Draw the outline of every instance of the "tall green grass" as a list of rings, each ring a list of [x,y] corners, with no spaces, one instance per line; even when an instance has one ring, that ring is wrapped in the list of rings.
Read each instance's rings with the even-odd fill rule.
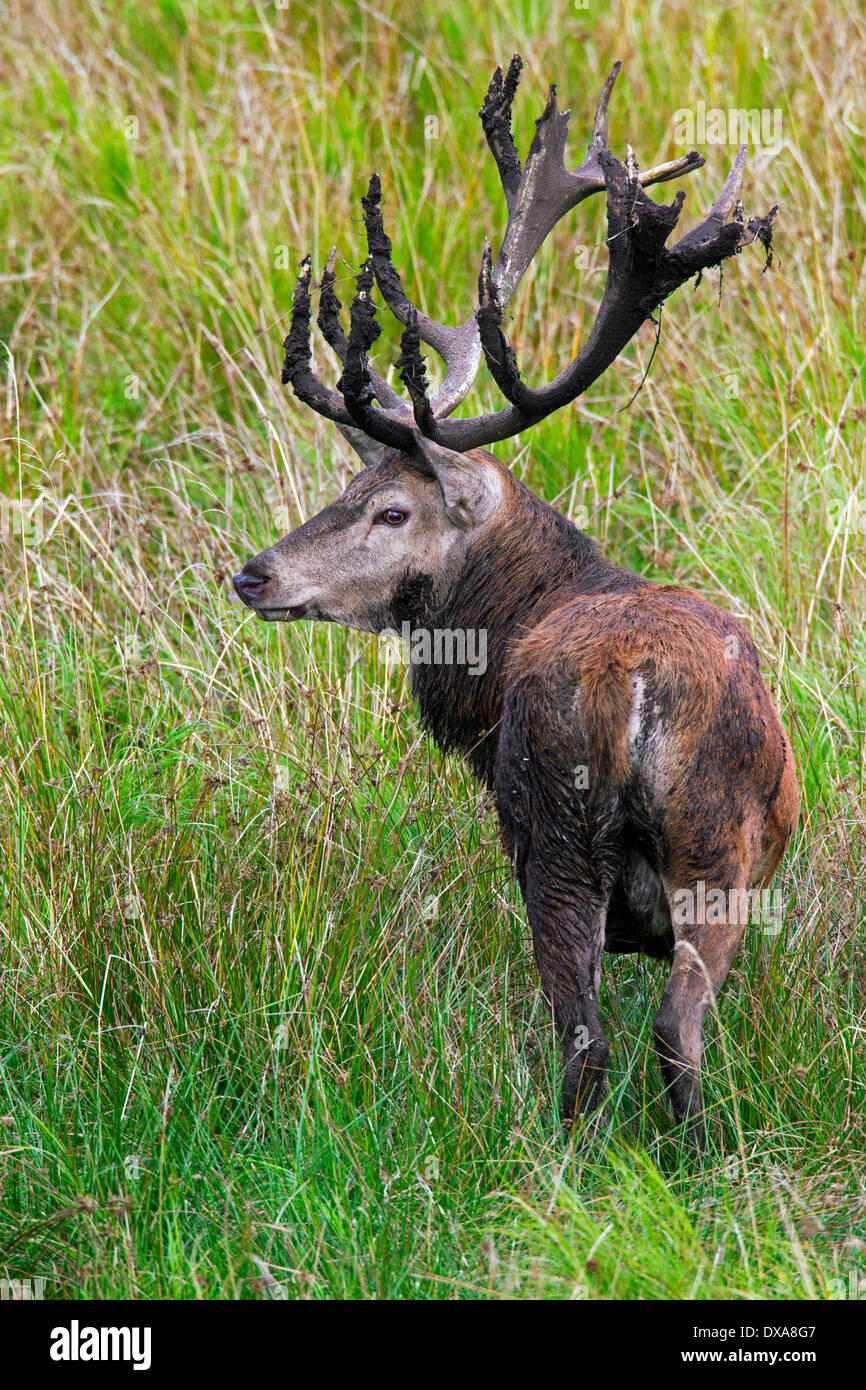
[[[52,1297],[824,1297],[866,1264],[864,1161],[864,461],[862,17],[826,0],[791,11],[765,4],[621,3],[582,10],[568,4],[327,6],[172,0],[153,5],[11,3],[1,40],[0,333],[5,349],[0,493],[40,505],[21,535],[6,502],[0,611],[0,1278],[43,1278]],[[695,104],[782,109],[783,148],[753,151],[744,193],[749,212],[781,203],[776,269],[752,254],[671,302],[647,383],[627,410],[653,349],[649,327],[583,401],[501,451],[536,491],[582,521],[615,561],[692,586],[747,618],[794,743],[805,798],[800,830],[778,878],[786,920],[775,936],[752,927],[710,1025],[705,1077],[713,1147],[701,1165],[686,1158],[662,1097],[649,1031],[665,971],[644,959],[606,963],[603,1002],[614,1050],[610,1094],[587,1144],[566,1144],[556,1118],[557,1052],[536,982],[524,914],[497,843],[493,812],[462,767],[420,737],[402,669],[374,639],[329,628],[264,628],[232,602],[227,575],[336,493],[356,465],[341,439],[279,386],[280,348],[297,260],[340,246],[344,299],[363,250],[357,203],[371,168],[380,169],[398,261],[423,308],[451,320],[470,312],[482,239],[503,226],[501,197],[475,114],[493,65],[518,49],[528,59],[516,122],[524,149],[550,79],[571,106],[575,163],[601,79],[616,56],[626,59],[611,118],[614,148],[630,140],[644,163],[674,156],[672,113]],[[603,209],[589,204],[559,228],[515,298],[511,329],[532,380],[550,377],[588,329],[602,283]],[[684,222],[711,203],[733,151],[709,146],[707,167],[689,180]],[[483,376],[470,408],[496,399]]]

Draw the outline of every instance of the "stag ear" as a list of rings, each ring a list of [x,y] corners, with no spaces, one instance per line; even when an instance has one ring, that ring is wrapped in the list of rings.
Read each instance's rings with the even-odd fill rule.
[[[410,460],[418,470],[436,479],[442,492],[447,514],[452,523],[462,529],[469,529],[483,523],[493,514],[501,499],[501,483],[495,468],[471,457],[448,449],[420,434]]]
[[[378,442],[363,431],[360,427],[338,423],[337,428],[353,449],[359,456],[366,467],[378,464],[382,459],[386,451],[386,446]]]

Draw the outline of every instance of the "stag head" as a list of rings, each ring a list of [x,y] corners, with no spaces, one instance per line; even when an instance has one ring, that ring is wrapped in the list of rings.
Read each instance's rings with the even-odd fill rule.
[[[374,632],[390,625],[407,584],[425,587],[427,599],[443,600],[476,537],[520,487],[511,474],[481,447],[518,434],[585,392],[675,289],[758,239],[769,254],[776,209],[747,223],[738,197],[748,150],[740,147],[722,191],[705,218],[671,247],[666,244],[679,218],[685,195],[680,190],[668,206],[651,200],[644,188],[690,173],[705,162],[697,151],[642,172],[630,147],[623,162],[610,153],[607,108],[621,64],[616,62],[599,95],[587,153],[573,172],[564,167],[569,112],[560,112],[552,85],[523,168],[511,134],[511,111],[523,61],[515,54],[506,75],[497,67],[481,110],[481,123],[499,172],[509,215],[497,258],[485,243],[479,276],[477,309],[465,322],[451,327],[421,314],[404,292],[382,219],[380,179],[374,173],[362,203],[368,247],[345,333],[335,286],[336,251],[332,251],[320,284],[318,326],[344,368],[335,391],[317,378],[311,366],[311,262],[304,259],[296,285],[282,377],[305,403],[335,423],[366,464],[337,501],[245,566],[233,581],[239,596],[265,620],[319,618]],[[550,382],[537,387],[526,384],[503,328],[503,311],[543,242],[565,214],[591,195],[606,195],[608,267],[605,287],[592,329],[574,359]],[[408,396],[402,398],[372,367],[367,357],[380,333],[372,296],[374,285],[403,327],[398,372]],[[508,404],[498,411],[467,418],[450,418],[475,381],[483,358]],[[431,393],[420,344],[433,348],[446,366],[441,384]]]

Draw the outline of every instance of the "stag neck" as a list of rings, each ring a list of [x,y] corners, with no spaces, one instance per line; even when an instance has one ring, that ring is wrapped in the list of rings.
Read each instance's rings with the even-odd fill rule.
[[[516,643],[555,610],[581,594],[634,587],[642,581],[604,559],[588,536],[509,474],[510,484],[503,506],[468,548],[465,560],[446,598],[434,604],[428,592],[407,587],[408,606],[395,615],[406,631],[429,634],[429,656],[436,653],[436,633],[456,634],[451,649],[466,653],[465,661],[424,660],[423,642],[417,644],[415,661],[410,648],[411,683],[423,723],[443,749],[457,748],[466,754],[479,777],[493,788],[495,754],[510,656]],[[448,653],[448,643],[439,639],[438,653],[443,659]]]

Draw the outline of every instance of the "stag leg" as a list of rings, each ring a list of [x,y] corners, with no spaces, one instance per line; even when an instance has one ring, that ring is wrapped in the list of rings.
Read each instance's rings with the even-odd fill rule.
[[[542,988],[552,1007],[555,1027],[562,1046],[565,1069],[561,1092],[560,1108],[563,1121],[569,1125],[578,1114],[590,1114],[599,1104],[605,1092],[609,1046],[602,1027],[599,1011],[599,993],[607,895],[597,891],[586,891],[577,899],[572,888],[567,897],[560,896],[548,869],[528,863],[524,891]]]
[[[675,937],[674,962],[653,1028],[657,1054],[677,1122],[685,1126],[689,1142],[700,1152],[706,1145],[700,1078],[703,1021],[727,975],[748,920],[747,876],[738,874],[731,880],[693,880],[683,889],[667,886]]]

